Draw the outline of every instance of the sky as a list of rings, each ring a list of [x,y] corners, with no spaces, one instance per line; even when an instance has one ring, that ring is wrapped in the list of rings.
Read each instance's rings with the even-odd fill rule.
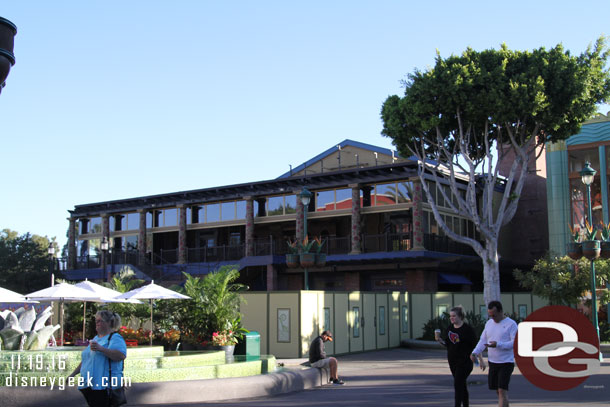
[[[2,0],[0,14],[18,26],[14,52],[16,60],[0,96],[2,175],[0,179],[0,227],[56,238],[60,246],[65,243],[69,212],[75,205],[272,179],[347,138],[392,149],[391,140],[381,135],[380,109],[387,96],[404,93],[400,82],[412,71],[432,66],[437,50],[444,57],[460,53],[468,47],[478,50],[497,48],[504,42],[512,49],[527,50],[561,43],[574,54],[580,54],[602,34],[610,35],[610,1],[437,1],[433,2],[393,1],[317,1],[55,0]],[[605,113],[610,110],[607,104],[599,109]]]

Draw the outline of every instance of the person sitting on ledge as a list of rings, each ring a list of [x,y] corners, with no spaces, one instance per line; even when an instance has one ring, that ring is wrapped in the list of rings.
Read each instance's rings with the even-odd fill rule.
[[[333,357],[327,357],[325,351],[324,342],[333,340],[331,331],[325,330],[317,337],[311,343],[309,351],[309,361],[312,367],[319,368],[330,368],[330,381],[335,384],[342,385],[346,383],[338,378],[338,361]]]

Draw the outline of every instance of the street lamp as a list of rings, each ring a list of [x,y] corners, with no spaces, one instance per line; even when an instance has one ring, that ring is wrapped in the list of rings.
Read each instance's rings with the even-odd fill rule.
[[[49,271],[51,280],[51,284],[53,287],[54,283],[54,274],[53,276],[54,268],[54,259],[55,249],[52,241],[49,245],[48,247],[49,261],[50,259],[49,267]]]
[[[307,220],[308,208],[312,195],[312,194],[308,189],[304,187],[299,196],[303,205],[304,227],[304,231],[303,238],[307,237]],[[304,289],[309,291],[308,272],[307,267],[304,267]]]
[[[588,210],[588,221],[590,225],[593,225],[591,202],[591,184],[593,183],[596,172],[591,166],[589,162],[585,162],[585,166],[580,172],[582,182],[586,186]],[[592,314],[593,324],[597,332],[598,342],[600,339],[600,335],[598,321],[598,316],[596,294],[596,280],[594,259],[590,259],[591,266],[591,270]]]
[[[103,254],[103,275],[104,279],[106,279],[107,271],[106,273],[107,265],[107,253],[109,249],[109,244],[108,240],[106,236],[105,235],[102,239],[100,246],[101,249]]]

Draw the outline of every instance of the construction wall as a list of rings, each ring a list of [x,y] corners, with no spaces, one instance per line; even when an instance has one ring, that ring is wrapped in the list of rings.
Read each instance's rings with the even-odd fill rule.
[[[403,339],[418,339],[423,333],[423,326],[429,320],[440,315],[455,305],[462,305],[466,311],[473,311],[487,317],[487,310],[482,293],[452,293],[448,292],[424,293],[389,292],[385,293],[369,292],[284,291],[280,292],[249,292],[242,295],[244,301],[241,307],[243,325],[249,330],[260,332],[261,354],[271,354],[278,358],[292,358],[307,357],[311,341],[324,330],[330,329],[335,341],[324,344],[328,355],[334,355],[397,347]],[[514,313],[524,318],[533,311],[546,305],[545,300],[527,293],[502,293],[501,300],[506,313]]]

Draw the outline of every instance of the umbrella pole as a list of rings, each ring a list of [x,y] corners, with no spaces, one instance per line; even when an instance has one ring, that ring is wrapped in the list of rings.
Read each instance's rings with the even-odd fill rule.
[[[152,332],[154,327],[153,320],[153,299],[150,299],[150,309],[151,329],[149,333],[150,343],[151,348],[152,346],[152,339],[153,341]]]
[[[61,346],[64,346],[64,303],[63,299],[64,298],[60,299],[60,340]]]
[[[86,304],[87,302],[85,300],[84,304],[83,321],[83,325],[82,340],[85,341],[86,323]]]

